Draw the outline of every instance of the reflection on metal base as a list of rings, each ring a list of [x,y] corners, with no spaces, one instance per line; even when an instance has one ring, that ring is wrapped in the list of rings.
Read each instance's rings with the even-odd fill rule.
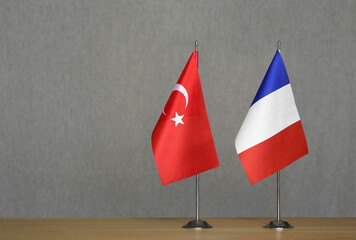
[[[270,221],[269,224],[268,224],[262,227],[267,228],[293,228],[292,224],[291,226],[287,221],[282,220],[278,221],[279,220],[272,220],[274,221]]]
[[[211,228],[214,226],[212,226],[205,221],[200,219],[200,220],[196,221],[198,220],[195,219],[190,221],[185,225],[181,227],[185,228],[189,228],[202,229]]]

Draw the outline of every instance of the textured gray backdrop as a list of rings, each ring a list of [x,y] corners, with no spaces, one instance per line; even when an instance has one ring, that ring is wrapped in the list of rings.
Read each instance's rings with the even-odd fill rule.
[[[194,215],[195,179],[191,178],[165,186],[161,185],[151,149],[150,136],[169,95],[194,47],[194,40],[199,40],[201,81],[211,126],[221,166],[211,171],[201,174],[201,213],[203,217],[271,217],[275,215],[275,176],[269,177],[251,187],[235,151],[234,139],[275,52],[277,39],[282,40],[282,53],[292,85],[309,146],[310,154],[297,161],[282,171],[282,217],[356,217],[355,133],[356,1],[148,1],[47,1],[0,1],[0,217],[189,217]]]

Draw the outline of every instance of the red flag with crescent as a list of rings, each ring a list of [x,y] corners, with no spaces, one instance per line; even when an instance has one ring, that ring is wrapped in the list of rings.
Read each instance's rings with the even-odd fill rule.
[[[154,156],[160,177],[163,185],[184,179],[219,166],[218,159],[211,131],[204,101],[198,70],[198,51],[194,51],[187,63],[167,102],[165,107],[153,131],[151,140]]]

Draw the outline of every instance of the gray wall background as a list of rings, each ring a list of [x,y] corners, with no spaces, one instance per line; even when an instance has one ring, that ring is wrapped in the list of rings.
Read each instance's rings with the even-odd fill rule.
[[[277,39],[282,41],[282,53],[292,85],[309,146],[310,153],[282,171],[282,217],[356,217],[355,133],[356,1],[168,1],[58,1],[0,1],[0,217],[194,217],[195,179],[191,178],[165,186],[161,185],[151,149],[150,136],[169,95],[194,47],[194,40],[199,40],[200,62],[200,75],[209,118],[221,166],[201,175],[201,217],[273,217],[275,213],[275,176],[269,177],[251,187],[235,151],[234,139],[275,52]]]

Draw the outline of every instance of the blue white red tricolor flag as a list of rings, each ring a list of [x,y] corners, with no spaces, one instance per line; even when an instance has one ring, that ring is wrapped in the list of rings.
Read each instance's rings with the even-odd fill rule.
[[[295,102],[292,90],[284,63],[278,49],[257,93],[252,103],[245,119],[239,131],[235,140],[235,145],[237,152],[251,184],[255,183],[281,170],[308,153],[308,148],[299,114]]]

